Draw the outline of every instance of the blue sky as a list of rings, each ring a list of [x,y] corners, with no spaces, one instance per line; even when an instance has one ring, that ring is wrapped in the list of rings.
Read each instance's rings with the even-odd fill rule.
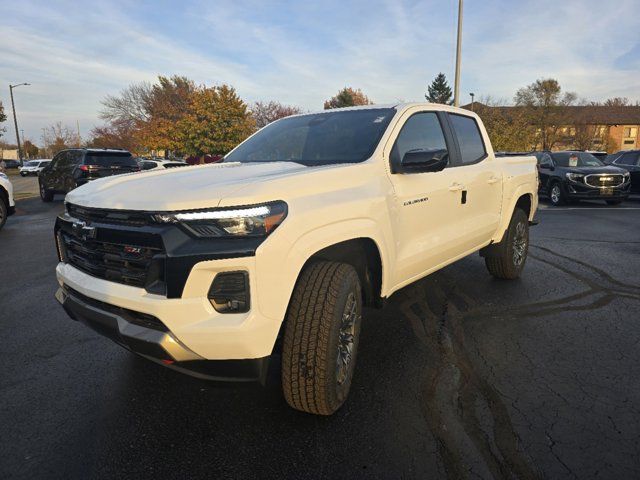
[[[248,102],[273,99],[310,110],[322,109],[322,102],[346,85],[360,88],[377,103],[422,100],[427,85],[441,70],[453,81],[457,0],[398,1],[144,1],[58,1],[0,0],[0,98],[10,114],[8,83],[28,82],[33,85],[15,90],[19,122],[27,137],[39,143],[42,128],[59,120],[73,128],[78,120],[83,136],[99,122],[100,101],[106,94],[115,94],[132,82],[153,81],[158,74],[182,74],[207,85],[229,83]],[[516,89],[542,77],[556,77],[565,89],[577,92],[580,97],[597,100],[619,95],[640,101],[640,0],[621,0],[609,5],[599,0],[465,0],[461,88],[463,102],[469,101],[468,93],[510,101]],[[15,139],[12,121],[7,121],[6,141]]]

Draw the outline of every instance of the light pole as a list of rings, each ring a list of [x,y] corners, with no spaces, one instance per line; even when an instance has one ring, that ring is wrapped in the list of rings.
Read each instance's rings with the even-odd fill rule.
[[[457,39],[456,60],[455,76],[454,85],[454,106],[457,107],[459,106],[459,92],[460,74],[461,54],[462,32],[463,6],[463,0],[459,0],[458,19]]]
[[[13,89],[23,85],[26,86],[31,85],[28,83],[20,83],[22,84],[9,85],[10,89],[10,94],[14,119],[14,124],[16,135],[18,151],[18,155],[21,167],[23,164],[23,159],[22,150],[20,142],[20,138],[18,128],[17,120],[13,95]]]
[[[471,110],[474,111],[474,100],[475,94],[473,93],[468,94],[471,96]]]

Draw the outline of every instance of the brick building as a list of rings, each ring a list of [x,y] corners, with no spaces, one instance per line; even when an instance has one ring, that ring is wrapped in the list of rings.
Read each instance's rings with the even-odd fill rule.
[[[573,106],[565,108],[563,116],[567,121],[558,130],[557,141],[552,149],[556,150],[576,148],[581,149],[607,150],[611,153],[622,150],[640,149],[640,106]],[[492,110],[498,109],[504,114],[508,115],[512,111],[521,107],[504,106],[490,107],[476,102],[472,109],[482,116],[484,109]],[[463,107],[472,110],[471,104],[470,104]]]

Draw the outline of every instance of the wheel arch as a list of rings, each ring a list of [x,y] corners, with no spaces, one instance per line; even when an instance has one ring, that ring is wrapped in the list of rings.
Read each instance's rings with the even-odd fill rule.
[[[493,244],[500,242],[504,236],[509,225],[511,219],[516,208],[522,208],[527,215],[529,221],[533,221],[538,203],[537,194],[532,192],[528,184],[523,184],[518,187],[510,198],[510,200],[503,212],[499,227],[492,239]]]

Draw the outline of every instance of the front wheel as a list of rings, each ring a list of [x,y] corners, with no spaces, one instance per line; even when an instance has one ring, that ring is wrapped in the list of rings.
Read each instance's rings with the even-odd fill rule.
[[[52,192],[46,188],[42,182],[39,182],[39,188],[41,200],[44,202],[51,202],[53,199],[53,192]]]
[[[287,314],[282,356],[282,385],[285,398],[291,407],[312,414],[329,415],[337,411],[347,398],[353,377],[360,332],[362,305],[361,287],[357,273],[352,266],[344,263],[321,261],[310,265],[302,272],[294,290]]]
[[[20,174],[22,177],[26,177],[28,174],[25,172],[20,172]]]
[[[529,237],[529,226],[527,214],[522,210],[518,208],[514,212],[508,228],[501,243],[496,246],[497,248],[492,254],[485,257],[485,264],[490,274],[497,278],[506,279],[514,279],[518,277],[522,271],[524,267],[528,253]]]
[[[551,188],[549,194],[551,202],[554,206],[559,206],[565,204],[565,196],[559,183],[554,183]]]

